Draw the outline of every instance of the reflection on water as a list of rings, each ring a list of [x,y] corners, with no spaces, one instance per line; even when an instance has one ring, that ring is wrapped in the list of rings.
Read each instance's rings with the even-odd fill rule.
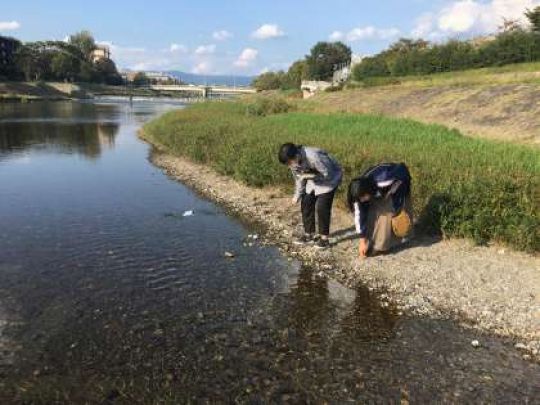
[[[127,403],[243,402],[254,403],[373,402],[397,403],[410,400],[418,403],[463,402],[524,402],[538,396],[539,366],[525,361],[494,339],[460,329],[450,322],[400,317],[362,285],[353,291],[316,274],[310,268],[286,261],[274,247],[244,246],[252,225],[244,224],[170,179],[148,162],[148,147],[134,135],[142,122],[176,106],[162,103],[39,103],[28,105],[0,105],[0,403]],[[482,341],[482,349],[474,349],[469,342],[476,337]],[[225,259],[224,251],[235,251],[235,259]],[[192,217],[181,216],[186,209],[195,211]]]
[[[30,105],[16,104],[6,104],[0,110],[0,160],[25,153],[27,149],[31,149],[42,152],[57,153],[75,153],[83,155],[89,158],[97,158],[101,153],[102,149],[112,147],[119,128],[118,122],[107,120],[115,106],[98,106],[88,103],[58,103],[51,105],[44,103],[35,103]],[[89,115],[92,119],[84,121]]]

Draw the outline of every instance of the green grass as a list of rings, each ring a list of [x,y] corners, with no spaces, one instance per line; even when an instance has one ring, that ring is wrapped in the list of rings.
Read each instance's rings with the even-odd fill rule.
[[[441,232],[446,236],[469,237],[480,243],[491,241],[502,242],[521,250],[538,251],[540,222],[538,205],[540,170],[540,152],[531,148],[464,137],[459,132],[437,125],[426,125],[410,120],[386,118],[381,116],[349,114],[319,114],[300,112],[256,116],[246,113],[248,107],[241,102],[196,104],[184,110],[171,112],[147,124],[144,128],[144,137],[174,153],[209,165],[221,172],[256,187],[271,185],[290,187],[292,180],[286,168],[277,163],[277,150],[281,144],[288,141],[322,147],[338,158],[344,167],[345,179],[339,195],[342,202],[348,181],[370,165],[383,161],[407,162],[413,177],[413,195],[415,210],[420,217],[422,228]]]
[[[459,71],[446,72],[427,75],[415,75],[395,77],[377,77],[368,79],[364,82],[351,82],[348,86],[349,88],[360,87],[370,87],[390,85],[412,86],[416,87],[437,86],[446,86],[504,84],[527,83],[540,84],[540,62],[532,62],[530,63],[524,63],[508,65],[500,67],[492,67]]]

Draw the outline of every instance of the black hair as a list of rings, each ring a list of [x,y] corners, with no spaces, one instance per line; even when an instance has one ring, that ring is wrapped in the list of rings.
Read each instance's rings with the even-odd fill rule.
[[[347,201],[349,209],[352,211],[354,210],[354,203],[359,202],[360,197],[367,195],[372,196],[376,194],[377,188],[376,182],[371,178],[366,176],[362,176],[356,178],[351,181],[348,188]]]
[[[287,164],[290,159],[294,159],[299,153],[299,150],[300,146],[292,143],[284,143],[280,148],[278,155],[279,162],[283,164]]]

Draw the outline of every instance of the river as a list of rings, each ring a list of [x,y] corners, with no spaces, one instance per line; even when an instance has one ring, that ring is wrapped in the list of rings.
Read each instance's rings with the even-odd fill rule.
[[[0,104],[0,399],[2,403],[89,403],[282,402],[471,403],[533,403],[540,398],[540,366],[523,360],[518,352],[502,340],[458,327],[450,321],[401,316],[363,285],[351,290],[280,254],[277,248],[261,244],[257,225],[245,222],[169,178],[149,162],[150,147],[135,136],[142,123],[181,104],[139,101],[134,103],[98,101],[18,104]],[[472,340],[479,340],[481,347],[473,347]]]

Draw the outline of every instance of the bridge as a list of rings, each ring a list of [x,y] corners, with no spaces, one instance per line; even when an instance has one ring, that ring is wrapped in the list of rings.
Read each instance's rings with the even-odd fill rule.
[[[209,98],[213,96],[227,96],[247,94],[252,94],[256,93],[256,89],[248,87],[238,87],[220,86],[216,85],[212,86],[194,85],[163,85],[155,84],[148,87],[152,90],[163,92],[182,92],[191,94],[196,93],[200,94],[204,98]]]

